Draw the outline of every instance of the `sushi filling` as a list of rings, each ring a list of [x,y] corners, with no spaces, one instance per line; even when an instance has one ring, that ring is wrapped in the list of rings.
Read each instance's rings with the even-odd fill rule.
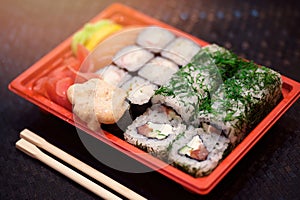
[[[186,156],[193,159],[200,161],[206,160],[207,157],[209,153],[205,146],[204,145],[199,135],[197,135],[193,137],[192,140],[179,150],[179,154],[182,155]]]
[[[137,132],[141,135],[145,136],[149,138],[157,139],[162,140],[166,138],[171,134],[173,133],[173,129],[171,125],[167,124],[161,124],[157,123],[147,122],[147,123],[138,127],[137,128]]]
[[[155,89],[157,89],[157,86],[144,79],[140,77],[136,76],[124,83],[121,87],[123,89],[127,92],[127,99],[133,104],[142,105],[146,103],[150,100],[154,93]]]
[[[110,65],[97,71],[94,73],[101,75],[101,76],[105,82],[109,83],[113,85],[118,86],[118,87],[131,78],[131,74],[130,76],[128,73],[121,69],[113,65]]]

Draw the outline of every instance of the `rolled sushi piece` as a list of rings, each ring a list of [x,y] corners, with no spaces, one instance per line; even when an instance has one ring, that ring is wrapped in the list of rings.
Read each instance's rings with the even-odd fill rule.
[[[207,175],[212,172],[226,154],[228,149],[230,145],[229,139],[219,134],[213,133],[209,133],[205,132],[200,128],[196,128],[189,126],[182,136],[173,143],[171,148],[169,152],[169,160],[170,164],[179,168],[193,176],[197,177],[201,177]]]
[[[200,66],[205,66],[210,67],[211,60],[217,68],[214,68],[217,70],[221,77],[223,81],[224,81],[231,77],[241,69],[247,67],[248,65],[246,62],[241,59],[235,54],[224,48],[215,44],[211,44],[204,47],[192,58],[191,62],[193,65]]]
[[[253,102],[262,102],[266,101],[270,104],[263,111],[267,110],[262,116],[266,115],[275,104],[268,101],[273,98],[276,103],[281,96],[281,82],[280,74],[266,67],[260,67],[252,62],[246,61],[233,53],[223,48],[216,45],[209,45],[201,49],[193,58],[189,64],[183,67],[176,73],[172,77],[167,84],[163,85],[156,91],[152,101],[154,103],[163,103],[173,108],[183,119],[186,123],[197,127],[202,125],[203,122],[212,123],[211,120],[218,121],[224,121],[224,119],[229,119],[231,115],[242,118],[233,112],[237,104],[244,106],[246,102],[250,101],[249,105],[252,106]],[[256,109],[248,106],[245,108],[239,108],[239,110],[246,110],[242,114],[245,112],[250,113],[249,109]],[[235,139],[230,135],[231,141],[240,141],[243,136],[241,135]],[[262,119],[261,116],[248,121],[258,121]],[[223,130],[222,125],[218,125],[218,129]],[[240,132],[245,134],[246,128]],[[223,116],[228,110],[228,116]],[[227,133],[224,129],[226,135],[231,128],[228,128]],[[233,119],[234,123],[237,120]],[[213,122],[217,124],[221,123]]]
[[[211,55],[205,53],[201,53],[204,50],[199,50],[201,51],[197,55],[197,59],[183,67],[178,70],[170,79],[166,84],[162,85],[159,89],[155,91],[155,94],[152,99],[152,103],[161,103],[171,107],[182,117],[185,123],[197,126],[201,125],[198,119],[198,114],[200,110],[205,109],[210,105],[210,98],[217,89],[223,82],[219,69]]]
[[[282,97],[281,89],[282,91],[282,82],[280,74],[266,67],[259,67],[252,63],[252,66],[242,69],[231,78],[226,80],[211,99],[211,109],[207,110],[203,110],[199,112],[199,121],[204,120],[202,125],[208,132],[221,132],[229,139],[234,147],[236,145],[274,108]]]
[[[173,61],[179,65],[183,66],[189,63],[191,60],[197,53],[200,49],[201,47],[197,44],[191,40],[184,37],[178,37],[173,41],[164,49],[162,50],[161,55],[164,57],[169,59]]]
[[[179,68],[178,65],[173,62],[169,60],[158,56],[151,60],[146,64],[138,71],[138,75],[148,80],[153,83],[157,84],[158,85],[162,85],[166,83],[170,79],[173,74],[177,72]]]
[[[150,108],[142,115],[136,118],[131,125],[128,126],[124,134],[124,138],[128,143],[132,144],[145,151],[163,160],[167,160],[168,153],[170,146],[177,137],[184,132],[185,128],[180,117],[171,109],[161,105],[157,104]]]
[[[153,52],[155,53],[159,53],[163,48],[173,40],[175,39],[175,35],[173,33],[166,29],[159,27],[155,26],[151,26],[146,28],[138,35],[136,43],[141,46],[148,49]]]
[[[125,82],[131,78],[131,74],[130,76],[126,71],[119,68],[113,65],[109,65],[95,72],[97,74],[101,75],[101,76],[105,82],[109,83],[116,86],[120,86],[121,85]]]
[[[127,99],[133,104],[142,105],[150,101],[151,97],[154,95],[155,91],[157,88],[157,86],[142,78],[138,76],[134,76],[123,84],[122,86],[121,84],[121,88],[125,90],[127,94]]]
[[[150,52],[143,48],[135,45],[130,45],[123,48],[119,51],[116,54],[113,58],[113,62],[119,67],[127,70],[130,72],[134,72],[141,68],[142,66],[154,57],[154,55]]]

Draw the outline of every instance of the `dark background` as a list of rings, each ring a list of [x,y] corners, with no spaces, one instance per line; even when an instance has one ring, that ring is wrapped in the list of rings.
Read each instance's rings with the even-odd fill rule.
[[[119,172],[108,167],[95,160],[84,148],[74,127],[51,115],[41,112],[38,107],[30,103],[9,91],[6,86],[17,76],[77,30],[93,17],[115,1],[99,0],[0,0],[0,81],[1,85],[0,122],[0,199],[98,199],[95,195],[46,166],[15,149],[15,143],[19,137],[19,133],[23,128],[28,128],[38,133],[49,141],[149,199],[163,199],[167,197],[174,199],[299,199],[300,167],[300,100],[296,102],[221,182],[209,195],[203,196],[192,194],[179,185],[156,172],[140,174]],[[300,78],[300,7],[298,1],[284,0],[254,1],[232,0],[225,1],[193,0],[154,0],[150,1],[130,0],[124,1],[118,1],[182,30],[211,43],[216,43],[232,50],[241,56],[254,61],[259,64],[266,65],[299,82]],[[133,160],[119,154],[121,161],[131,162],[137,165]],[[107,152],[113,152],[113,149],[107,148]],[[100,142],[95,141],[98,145],[104,145]]]

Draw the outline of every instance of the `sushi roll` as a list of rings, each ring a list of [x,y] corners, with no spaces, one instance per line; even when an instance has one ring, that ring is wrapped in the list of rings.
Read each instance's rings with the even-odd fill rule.
[[[123,48],[115,54],[113,58],[113,62],[119,67],[127,70],[130,72],[134,72],[141,68],[142,66],[154,57],[154,56],[151,52],[147,51],[147,50],[135,45],[130,45]]]
[[[272,110],[282,97],[281,88],[282,82],[280,74],[266,67],[258,67],[254,65],[252,66],[241,70],[231,78],[227,79],[212,98],[210,111],[204,110],[199,113],[199,120],[206,118],[202,126],[208,131],[219,132],[221,131],[224,135],[230,139],[231,143],[235,146]]]
[[[138,35],[136,43],[141,46],[148,49],[153,52],[155,53],[159,53],[165,46],[173,40],[175,39],[175,35],[171,32],[163,28],[153,26],[145,28],[139,35]]]
[[[182,117],[185,123],[196,126],[200,125],[198,118],[198,113],[200,110],[210,106],[210,97],[217,89],[222,83],[222,78],[216,65],[213,58],[208,55],[203,53],[197,57],[197,62],[195,61],[182,67],[172,76],[168,82],[160,87],[155,93],[152,99],[152,103],[161,103],[171,107]]]
[[[178,37],[172,42],[164,49],[162,50],[161,55],[164,57],[169,59],[173,61],[179,65],[183,66],[189,63],[193,57],[199,51],[201,47],[193,41],[183,37]]]
[[[215,44],[211,44],[204,47],[192,58],[191,63],[192,65],[197,66],[199,65],[209,67],[214,69],[218,71],[215,72],[219,74],[222,79],[222,81],[224,81],[232,77],[242,69],[247,68],[253,64],[254,63],[250,62],[244,60],[240,58],[235,54],[224,48]]]
[[[101,75],[104,81],[113,85],[118,86],[122,85],[125,82],[131,78],[131,75],[127,74],[129,73],[113,65],[109,65],[95,72],[97,74]]]
[[[157,86],[142,78],[138,76],[134,76],[134,77],[130,79],[121,86],[121,88],[125,90],[127,93],[127,99],[133,104],[142,105],[150,101],[151,97],[153,96],[155,92],[154,92],[157,88]]]
[[[173,141],[185,130],[185,126],[181,123],[182,121],[180,117],[173,111],[169,108],[159,105],[154,105],[147,110],[144,114],[136,118],[131,125],[128,126],[124,134],[124,137],[127,142],[130,143],[163,160],[166,160],[168,155],[168,150]]]
[[[185,123],[199,127],[204,127],[206,131],[211,131],[220,132],[226,135],[231,141],[233,145],[238,144],[245,136],[277,103],[281,97],[281,87],[282,83],[280,74],[266,67],[260,67],[252,62],[245,61],[234,54],[216,45],[211,45],[201,49],[194,57],[190,63],[182,68],[176,73],[172,77],[167,84],[163,85],[156,91],[152,101],[154,103],[161,103],[172,107],[183,119]]]
[[[171,77],[173,74],[177,72],[179,68],[177,64],[176,64],[171,61],[161,57],[156,57],[142,67],[138,72],[138,75],[158,85],[162,85],[166,83]]]
[[[215,133],[208,133],[204,132],[201,128],[195,128],[191,126],[185,131],[184,135],[177,140],[173,143],[169,153],[169,160],[170,164],[179,168],[195,177],[199,177],[207,175],[214,169],[226,154],[227,150],[230,146],[229,140],[223,136]]]
[[[148,95],[147,100],[151,99],[152,106],[143,114],[138,116],[131,125],[129,125],[124,135],[126,141],[162,159],[184,171],[196,177],[205,176],[212,172],[225,155],[243,140],[246,136],[278,103],[282,97],[282,82],[280,74],[270,69],[253,63],[240,58],[235,54],[219,46],[214,44],[202,48],[189,60],[187,64],[181,67],[164,82],[157,82],[157,77],[151,74],[151,70],[156,71],[156,66],[152,65],[154,59],[149,62],[138,71],[138,75],[143,77],[135,77],[149,83],[151,82],[160,86],[153,95]],[[131,80],[124,89],[136,100],[141,98],[130,93],[135,86],[142,84],[141,80]],[[163,59],[174,59],[164,56],[164,50],[161,54]],[[172,45],[176,41],[172,41],[168,46]]]

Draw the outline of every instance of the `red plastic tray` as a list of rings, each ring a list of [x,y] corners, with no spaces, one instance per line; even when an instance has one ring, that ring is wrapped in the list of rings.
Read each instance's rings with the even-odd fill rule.
[[[193,192],[200,194],[208,194],[222,179],[257,142],[300,96],[300,84],[282,75],[283,85],[282,91],[283,95],[282,101],[256,126],[256,127],[215,169],[211,174],[205,177],[195,178],[182,171],[181,171],[146,153],[110,133],[105,132],[104,136],[91,131],[83,124],[78,123],[74,121],[72,112],[42,96],[32,90],[32,84],[37,78],[42,76],[45,72],[53,70],[62,59],[71,55],[71,36],[63,42],[49,53],[32,66],[25,71],[9,84],[9,89],[24,98],[56,116],[79,128],[116,149],[164,175],[180,184],[184,187]],[[205,45],[209,43],[192,36],[177,29],[141,13],[133,9],[120,4],[113,4],[107,8],[93,19],[90,21],[93,22],[102,19],[110,19],[124,26],[135,25],[156,25],[173,30],[192,39],[201,45]]]

